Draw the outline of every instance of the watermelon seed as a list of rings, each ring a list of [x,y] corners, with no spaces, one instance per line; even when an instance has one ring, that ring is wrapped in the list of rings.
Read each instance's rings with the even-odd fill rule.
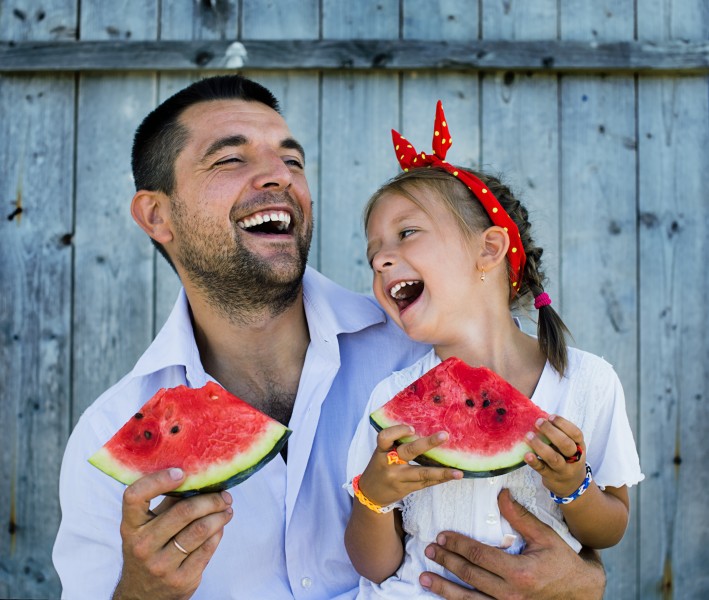
[[[474,406],[474,401],[471,399],[466,399],[465,403],[466,403],[467,406],[472,407]]]
[[[171,428],[170,433],[174,434],[178,433],[180,429],[178,425],[176,425]]]
[[[135,420],[136,419],[138,419],[138,420],[143,418],[143,414],[139,412],[134,415]]]
[[[496,410],[497,414],[502,415],[504,415],[506,413],[506,409],[502,408],[497,408]]]
[[[433,402],[436,403],[440,403],[441,399],[442,398],[438,395],[437,395],[433,397]]]
[[[152,434],[151,432],[146,430],[144,433],[144,437],[149,440],[152,436]]]
[[[483,402],[483,407],[487,408],[490,404],[490,400],[486,399]]]

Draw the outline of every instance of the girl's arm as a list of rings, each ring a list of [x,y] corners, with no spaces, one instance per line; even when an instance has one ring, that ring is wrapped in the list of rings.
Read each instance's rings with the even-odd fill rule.
[[[607,487],[603,491],[592,481],[587,490],[580,496],[570,503],[561,505],[562,512],[572,535],[583,545],[597,549],[607,548],[620,542],[625,532],[629,516],[629,499],[626,485],[619,488]]]
[[[382,514],[378,514],[361,504],[358,500],[354,498],[351,515],[345,533],[345,545],[352,563],[359,574],[373,582],[380,583],[395,573],[403,559],[404,551],[403,532],[401,520],[401,512],[397,510]]]
[[[453,479],[460,479],[463,474],[456,469],[410,465],[408,461],[444,442],[448,436],[443,432],[400,445],[396,449],[403,464],[391,463],[386,454],[394,450],[397,439],[415,434],[412,429],[404,424],[384,429],[378,435],[376,448],[368,465],[359,480],[359,490],[372,504],[384,507],[399,501],[412,492]],[[385,513],[376,512],[355,498],[345,534],[345,546],[355,569],[363,576],[378,584],[395,573],[404,558],[404,535],[400,511],[396,510]]]
[[[525,461],[541,475],[544,486],[558,497],[568,497],[577,491],[586,478],[585,447],[582,431],[572,423],[556,415],[550,415],[548,420],[541,420],[536,424],[539,433],[550,441],[551,445],[544,442],[538,435],[528,434],[528,442],[534,452],[525,455]],[[584,546],[600,549],[615,545],[622,539],[627,526],[629,514],[629,500],[626,486],[601,489],[592,481],[583,493],[572,501],[560,506],[571,534]],[[567,458],[574,457],[580,447],[580,455],[576,462],[567,462]]]

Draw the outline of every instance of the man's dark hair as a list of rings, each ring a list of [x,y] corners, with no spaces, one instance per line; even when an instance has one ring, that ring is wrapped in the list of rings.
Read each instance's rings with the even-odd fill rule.
[[[136,131],[134,138],[132,153],[132,168],[136,190],[160,191],[168,195],[173,193],[175,185],[174,165],[178,155],[186,143],[188,133],[185,127],[179,123],[179,118],[186,109],[198,103],[216,100],[239,100],[259,102],[279,112],[278,101],[271,92],[260,84],[239,75],[225,75],[203,79],[194,83],[178,92],[166,100],[147,115]]]
[[[198,103],[219,100],[239,100],[259,102],[280,113],[278,102],[272,93],[260,84],[239,75],[224,75],[202,79],[181,90],[163,102],[145,117],[135,133],[132,151],[132,169],[136,190],[158,191],[170,196],[175,190],[175,161],[186,143],[190,132],[179,122],[179,118],[186,109]],[[153,240],[153,244],[175,270],[174,264],[162,245]]]

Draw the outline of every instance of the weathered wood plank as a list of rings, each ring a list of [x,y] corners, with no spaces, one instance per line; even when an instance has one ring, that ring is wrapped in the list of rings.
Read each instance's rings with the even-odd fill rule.
[[[62,454],[69,431],[71,399],[71,356],[67,349],[71,342],[72,288],[74,114],[75,76],[61,75],[0,76],[0,238],[0,376],[0,416],[3,450],[0,454],[0,478],[5,482],[0,497],[0,598],[59,598],[60,583],[51,563],[51,552],[60,517],[56,483]],[[0,7],[0,40],[72,40],[76,31],[76,2],[72,0],[32,0]]]
[[[482,76],[482,110],[480,118],[482,130],[482,168],[501,174],[528,209],[535,242],[544,249],[542,267],[548,279],[546,290],[552,297],[556,310],[563,314],[563,306],[560,296],[560,249],[559,132],[558,80],[556,76],[507,71]],[[556,0],[545,0],[532,3],[520,2],[513,3],[485,0],[482,6],[482,34],[485,39],[530,40],[553,40],[557,33],[558,8]],[[522,309],[517,312],[526,331],[536,334],[536,311],[529,312]]]
[[[124,73],[107,75],[82,74],[79,86],[76,176],[75,297],[73,350],[74,362],[74,397],[73,420],[110,385],[129,371],[152,338],[153,324],[153,251],[148,239],[132,220],[129,207],[134,190],[130,168],[130,153],[133,133],[138,123],[155,103],[156,88],[154,75]],[[121,3],[91,4],[92,8],[82,12],[81,35],[88,39],[104,39],[111,36],[152,39],[158,34],[154,1],[146,0],[140,6],[132,1],[129,9]]]
[[[365,259],[366,244],[361,223],[361,209],[379,184],[396,172],[397,163],[391,149],[390,128],[399,121],[399,85],[397,75],[381,73],[325,73],[322,77],[321,133],[321,155],[326,162],[320,172],[322,204],[318,213],[320,224],[320,263],[322,272],[348,288],[367,293],[371,292],[371,272]],[[343,3],[336,0],[323,0],[322,34],[332,38],[365,37],[375,36],[397,38],[399,34],[398,3],[385,3],[369,0],[356,3]],[[386,9],[379,9],[377,5],[386,5]],[[360,39],[351,43],[365,43]]]
[[[708,284],[704,275],[709,235],[709,171],[709,88],[706,78],[638,79],[640,310],[640,450],[647,479],[639,487],[641,545],[639,549],[639,597],[650,600],[709,597],[708,547],[709,521],[701,491],[709,485],[709,473],[703,451],[709,429],[709,414],[705,408],[709,387],[709,327],[705,318]],[[639,0],[638,5],[638,35],[654,41],[709,38],[709,5],[703,0]]]
[[[47,40],[60,41],[75,40],[77,36],[77,0],[25,0],[21,2],[14,2],[11,7],[4,3],[0,4],[0,39],[17,41],[24,40]]]
[[[491,71],[500,70],[555,72],[568,72],[705,73],[709,72],[709,41],[671,41],[659,43],[644,41],[527,41],[483,40],[460,42],[384,39],[247,40],[236,41],[127,41],[34,42],[14,41],[0,43],[0,72],[77,71],[206,70],[240,68],[278,70],[419,70],[423,69]]]
[[[60,584],[51,564],[51,550],[60,519],[56,480],[69,427],[71,384],[71,357],[67,351],[71,338],[73,198],[74,76],[0,77],[0,196],[3,201],[0,222],[0,348],[0,419],[3,443],[0,477],[4,482],[0,496],[0,598],[58,598]]]
[[[637,152],[635,83],[632,77],[603,77],[597,78],[562,76],[561,81],[561,291],[565,318],[574,336],[574,345],[606,358],[614,367],[624,387],[628,416],[636,436],[638,421],[638,351],[636,185]],[[562,39],[603,43],[608,40],[634,39],[634,14],[632,2],[588,3],[580,0],[560,4],[560,28]],[[607,598],[635,598],[637,594],[637,570],[638,540],[636,487],[631,492],[631,519],[624,539],[619,545],[603,552],[608,579]]]
[[[704,452],[696,450],[705,447],[709,423],[706,401],[708,394],[709,327],[703,317],[709,287],[705,276],[709,234],[708,172],[709,148],[708,88],[706,80],[693,78],[642,82],[639,91],[640,174],[639,179],[640,217],[640,360],[642,409],[640,422],[642,461],[647,478],[640,486],[642,544],[640,548],[640,597],[652,599],[709,597],[706,505],[697,490],[707,489],[709,478]]]
[[[290,39],[304,40],[309,39],[318,39],[320,32],[320,3],[315,0],[279,0],[275,2],[263,2],[263,0],[242,0],[242,39],[247,40],[275,40],[286,41]]]
[[[229,0],[214,2],[160,2],[160,40],[227,40],[236,39],[239,35],[239,28],[240,16],[238,0]]]

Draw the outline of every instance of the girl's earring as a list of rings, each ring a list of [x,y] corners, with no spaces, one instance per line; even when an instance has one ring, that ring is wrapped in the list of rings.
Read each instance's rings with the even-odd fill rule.
[[[484,282],[485,280],[485,272],[486,271],[482,270],[480,278],[480,280]]]

